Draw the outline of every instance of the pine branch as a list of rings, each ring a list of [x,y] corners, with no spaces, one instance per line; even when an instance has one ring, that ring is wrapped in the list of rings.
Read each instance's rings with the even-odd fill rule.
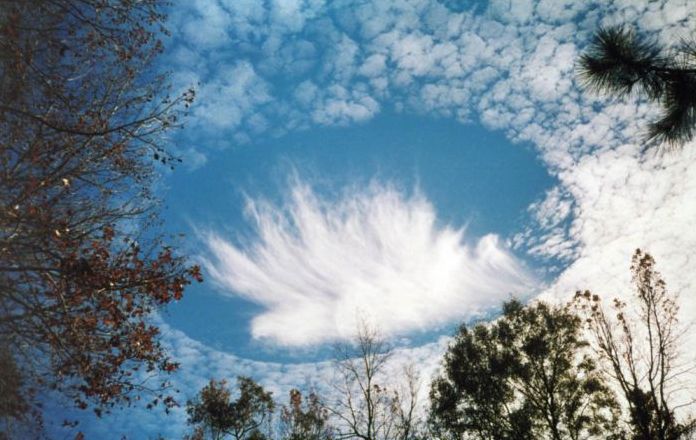
[[[693,139],[696,134],[696,42],[684,40],[676,50],[668,51],[656,42],[638,38],[633,30],[620,27],[603,28],[598,31],[586,52],[580,58],[578,71],[583,87],[596,93],[612,94],[618,97],[626,97],[634,92],[643,93],[651,100],[661,105],[663,111],[661,117],[648,125],[646,140],[648,145],[659,144],[667,144],[671,146],[680,146]]]

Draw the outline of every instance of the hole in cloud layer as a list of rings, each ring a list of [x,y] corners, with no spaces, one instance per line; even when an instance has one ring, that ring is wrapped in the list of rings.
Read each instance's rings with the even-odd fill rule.
[[[252,336],[288,346],[308,345],[352,337],[357,319],[371,319],[385,334],[394,335],[437,327],[458,320],[475,317],[496,306],[508,296],[528,293],[535,283],[533,278],[496,235],[490,234],[473,241],[465,235],[467,230],[439,224],[434,207],[420,191],[408,196],[391,185],[374,182],[363,188],[346,190],[337,198],[321,197],[309,185],[293,179],[284,202],[277,205],[262,198],[248,199],[245,213],[255,233],[243,238],[241,246],[214,232],[206,233],[205,238],[210,255],[203,261],[212,278],[229,295],[240,296],[262,306],[264,311],[254,317],[251,324]]]

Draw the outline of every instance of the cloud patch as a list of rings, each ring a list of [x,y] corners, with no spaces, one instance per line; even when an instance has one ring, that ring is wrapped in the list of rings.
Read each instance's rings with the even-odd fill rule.
[[[430,329],[458,320],[479,316],[512,294],[528,294],[535,284],[533,278],[495,235],[486,235],[473,243],[463,228],[440,225],[433,205],[419,192],[409,196],[389,185],[373,183],[366,188],[345,192],[335,200],[321,197],[308,185],[295,180],[284,203],[275,204],[263,199],[248,199],[246,214],[255,231],[255,235],[239,240],[245,244],[238,245],[216,233],[209,233],[204,237],[210,252],[205,265],[211,276],[229,295],[240,296],[263,306],[266,310],[252,320],[252,336],[291,346],[312,344],[353,337],[357,319],[374,320],[387,335]]]
[[[692,145],[668,154],[640,154],[644,123],[653,119],[658,108],[636,97],[620,100],[591,95],[578,87],[574,62],[598,27],[620,24],[632,27],[668,46],[693,33],[696,11],[689,0],[629,1],[528,1],[490,0],[485,8],[447,8],[451,2],[396,0],[389,2],[366,1],[357,4],[338,2],[305,3],[303,29],[282,27],[282,32],[297,38],[274,39],[279,32],[271,13],[239,16],[246,25],[229,26],[228,33],[243,47],[257,48],[272,40],[286,46],[297,39],[312,41],[317,52],[316,67],[288,81],[298,86],[267,90],[271,100],[254,106],[250,112],[266,114],[274,133],[364,120],[388,109],[451,117],[463,122],[477,121],[491,129],[503,130],[511,141],[533,143],[543,164],[560,183],[530,208],[532,223],[515,237],[516,248],[549,265],[549,273],[558,276],[548,293],[564,299],[577,289],[591,288],[598,291],[630,294],[627,265],[634,248],[641,247],[655,255],[672,290],[682,293],[684,318],[691,319],[696,309],[696,299],[690,289],[696,282],[693,257],[696,244],[693,209],[696,156]],[[256,49],[238,53],[266,81],[287,74],[278,50],[257,60]],[[204,53],[207,67],[226,63],[218,54],[193,40],[187,43],[193,53]],[[224,115],[227,105],[235,106],[237,102],[221,100],[216,112]],[[344,56],[334,50],[341,40],[351,49]],[[274,72],[263,70],[261,65],[278,58]],[[181,17],[189,17],[188,9],[201,7],[199,3],[182,8]],[[245,119],[234,130],[250,130]],[[696,341],[693,328],[687,336]],[[241,29],[255,28],[253,35]]]
[[[638,245],[654,255],[671,291],[680,292],[684,323],[691,322],[696,312],[696,258],[696,143],[668,154],[641,155],[640,134],[645,122],[653,118],[655,109],[638,100],[614,101],[582,92],[575,82],[574,61],[598,25],[632,25],[669,45],[692,33],[696,12],[691,0],[571,1],[496,0],[471,2],[472,8],[453,0],[409,0],[346,2],[256,2],[248,0],[199,0],[176,3],[170,27],[180,42],[170,55],[170,65],[182,85],[201,83],[190,132],[205,134],[203,146],[217,136],[227,145],[257,132],[280,133],[318,125],[351,123],[393,108],[483,123],[487,128],[504,130],[511,140],[533,143],[546,166],[561,183],[529,209],[536,224],[518,234],[517,248],[552,264],[561,272],[545,294],[552,298],[567,298],[577,289],[589,288],[607,297],[630,297],[630,255]],[[286,228],[261,227],[260,218],[249,217],[259,233],[233,245],[230,237],[210,234],[207,243],[219,246],[221,256],[210,259],[230,295],[242,295],[264,305],[267,317],[279,308],[250,286],[273,286],[272,292],[296,305],[309,296],[295,285],[280,285],[278,280],[312,279],[304,273],[288,275],[293,250],[303,250],[306,243],[292,217],[292,196],[285,206],[267,205]],[[172,328],[166,336],[174,358],[182,362],[181,374],[190,373],[174,385],[191,397],[208,377],[232,377],[236,374],[253,374],[268,387],[292,387],[329,369],[326,363],[285,365],[255,362],[212,350]],[[94,420],[79,426],[90,438],[110,438],[119,432],[147,432],[180,438],[186,414],[181,407],[162,425],[163,414],[125,409],[120,418]],[[250,284],[243,289],[232,289],[226,251],[245,264],[245,277],[233,278]],[[444,348],[430,344],[407,353],[421,353],[416,365],[437,364]],[[321,220],[351,199],[330,203],[309,192],[317,204],[316,216]],[[334,313],[340,301],[328,295],[340,289],[336,279],[311,284],[331,287],[319,296]],[[462,231],[460,243],[451,246],[467,256],[476,252]],[[458,232],[432,222],[429,250],[444,231]],[[260,263],[274,255],[281,264],[271,272]],[[54,409],[56,427],[66,418],[64,404]],[[355,273],[366,265],[344,262],[342,269]],[[415,200],[395,191],[402,206],[412,206]],[[275,241],[263,239],[262,231],[279,231]],[[324,320],[338,335],[334,314]],[[314,316],[302,315],[296,326],[304,326]],[[272,87],[277,77],[285,80],[284,87]],[[492,249],[507,256],[499,242]],[[687,341],[696,341],[693,325]],[[265,202],[251,200],[258,211]],[[277,397],[285,397],[285,391],[274,388]],[[283,278],[268,278],[271,273],[283,273]],[[341,40],[347,53],[335,49]],[[363,200],[370,200],[370,191],[363,191]],[[487,302],[498,305],[500,295]],[[234,50],[220,50],[232,43]],[[328,257],[339,261],[341,253]]]

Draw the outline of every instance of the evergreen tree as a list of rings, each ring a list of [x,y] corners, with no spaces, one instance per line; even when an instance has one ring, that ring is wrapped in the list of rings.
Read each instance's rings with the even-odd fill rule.
[[[692,41],[683,41],[674,50],[668,50],[656,42],[638,38],[634,31],[623,27],[601,28],[596,34],[588,49],[581,57],[579,61],[581,80],[586,88],[596,92],[613,94],[619,97],[624,97],[635,92],[643,94],[661,106],[662,114],[658,119],[650,123],[647,130],[647,138],[650,143],[679,146],[693,139],[696,129],[696,43]]]

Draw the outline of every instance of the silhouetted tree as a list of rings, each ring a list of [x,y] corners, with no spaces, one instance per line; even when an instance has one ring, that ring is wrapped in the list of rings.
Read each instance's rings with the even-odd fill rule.
[[[326,407],[336,419],[336,439],[390,440],[409,440],[417,438],[419,423],[417,408],[418,379],[413,369],[404,369],[405,383],[399,383],[399,377],[385,377],[386,366],[393,353],[391,347],[379,334],[375,329],[363,322],[359,326],[354,342],[336,345],[337,358],[336,362],[338,377],[335,386],[336,400]]]
[[[22,377],[22,391],[54,389],[65,394],[80,408],[93,407],[97,414],[117,403],[128,403],[146,392],[153,392],[152,401],[173,405],[173,398],[162,393],[168,383],[148,378],[177,368],[160,345],[157,328],[150,317],[153,310],[181,297],[185,286],[201,276],[197,267],[188,267],[156,231],[157,200],[151,192],[156,166],[175,160],[164,139],[194,95],[168,97],[167,75],[155,75],[150,63],[163,49],[158,37],[163,31],[163,4],[158,0],[2,0],[0,10],[0,345],[6,346]]]
[[[202,389],[196,398],[187,402],[186,409],[189,417],[188,423],[194,427],[194,433],[188,438],[195,439],[201,439],[221,440],[229,436],[236,440],[259,440],[266,439],[271,417],[275,406],[270,392],[266,392],[261,386],[248,377],[240,376],[237,380],[238,396],[236,400],[231,401],[231,393],[224,380],[220,381],[212,380]]]
[[[292,389],[289,394],[289,404],[281,407],[280,412],[280,438],[283,440],[329,440],[333,438],[333,430],[328,421],[329,417],[329,413],[320,400],[319,396],[315,393],[311,393],[304,399],[300,391],[296,389]]]
[[[476,325],[472,328],[462,327],[445,355],[442,375],[434,380],[431,390],[431,427],[436,436],[445,439],[459,438],[513,440],[548,438],[556,440],[567,439],[599,439],[620,438],[618,429],[619,411],[612,393],[604,383],[592,360],[584,351],[587,343],[581,338],[581,320],[566,307],[553,307],[540,302],[526,307],[516,301],[505,303],[503,316],[493,323]]]
[[[587,291],[576,293],[576,299],[594,337],[597,350],[607,365],[609,375],[619,386],[629,411],[633,440],[674,440],[681,439],[692,433],[696,425],[693,416],[687,417],[682,421],[677,420],[674,412],[676,405],[671,399],[674,387],[680,383],[680,377],[694,368],[678,364],[679,335],[677,296],[667,291],[665,282],[655,268],[655,261],[650,255],[638,249],[633,256],[631,269],[635,286],[635,303],[638,308],[628,307],[628,303],[614,298],[612,314],[607,314],[599,296]]]
[[[643,93],[651,100],[659,103],[663,112],[659,119],[649,124],[647,140],[676,146],[681,145],[693,139],[696,128],[696,44],[692,41],[683,41],[675,50],[669,51],[656,42],[639,38],[633,30],[621,26],[600,29],[596,34],[588,50],[579,58],[579,71],[581,80],[588,89],[624,97],[634,92]]]
[[[29,418],[30,407],[27,403],[22,388],[22,378],[17,366],[7,347],[0,347],[0,421],[3,425],[0,428],[0,440],[9,439],[9,433],[15,432],[12,425],[17,421],[24,421]]]

